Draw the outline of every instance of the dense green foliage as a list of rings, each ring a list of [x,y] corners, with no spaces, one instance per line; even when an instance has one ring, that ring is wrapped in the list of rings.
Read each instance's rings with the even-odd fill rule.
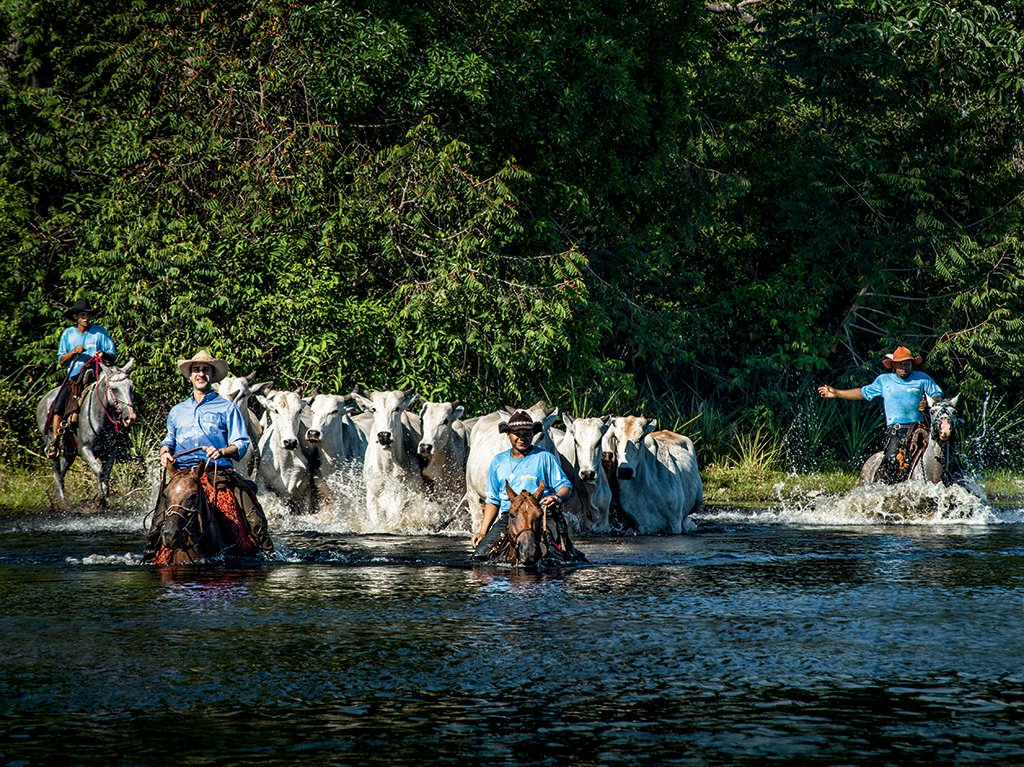
[[[184,390],[172,361],[203,346],[229,359],[236,374],[255,369],[280,384],[344,392],[354,386],[415,388],[428,397],[459,397],[476,411],[540,396],[598,407],[664,409],[723,456],[737,427],[757,436],[804,428],[812,387],[826,381],[858,386],[875,374],[879,356],[901,342],[927,354],[930,373],[977,404],[988,390],[1015,400],[1024,380],[1022,329],[1024,170],[1024,7],[1019,3],[941,5],[922,0],[805,0],[752,6],[754,20],[712,12],[694,0],[448,3],[247,0],[0,1],[0,29],[8,30],[0,56],[0,314],[13,340],[0,353],[0,451],[28,435],[23,405],[53,381],[63,307],[84,296],[103,308],[99,319],[141,368],[135,379],[152,421]]]

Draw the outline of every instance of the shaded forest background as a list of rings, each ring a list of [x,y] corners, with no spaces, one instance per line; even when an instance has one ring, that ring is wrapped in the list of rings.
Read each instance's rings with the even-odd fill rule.
[[[880,372],[879,357],[901,343],[927,355],[926,370],[962,400],[975,425],[1012,442],[1021,426],[1024,169],[1024,3],[812,0],[707,4],[690,0],[523,0],[404,2],[189,0],[0,0],[0,316],[9,342],[0,349],[0,460],[38,461],[30,407],[57,380],[56,348],[65,308],[80,296],[93,301],[125,360],[133,356],[142,413],[155,430],[185,389],[173,362],[203,346],[230,361],[233,372],[343,394],[354,387],[415,389],[427,398],[460,398],[473,413],[544,397],[575,413],[642,411],[695,436],[707,460],[744,444],[788,445],[791,460],[856,459],[875,435],[879,407],[815,400],[817,384],[863,385]]]

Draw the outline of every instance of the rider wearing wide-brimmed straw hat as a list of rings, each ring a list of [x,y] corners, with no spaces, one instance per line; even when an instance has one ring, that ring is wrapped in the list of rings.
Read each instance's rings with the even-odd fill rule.
[[[273,545],[267,530],[266,518],[256,498],[255,485],[234,472],[232,461],[241,460],[250,448],[250,440],[243,417],[235,404],[219,395],[211,386],[224,378],[228,371],[228,362],[212,356],[204,349],[187,359],[178,360],[177,367],[181,374],[192,386],[191,396],[174,406],[167,417],[167,433],[160,446],[160,463],[165,470],[190,468],[202,465],[206,472],[216,476],[219,490],[222,486],[231,490],[238,507],[243,513],[258,547],[266,554],[273,554]],[[147,552],[158,544],[164,514],[159,507],[153,518]]]
[[[499,432],[509,435],[510,448],[494,457],[490,463],[487,479],[487,492],[480,529],[471,537],[471,544],[475,547],[474,556],[481,558],[486,556],[492,545],[508,526],[509,499],[505,490],[505,482],[509,483],[514,492],[535,491],[543,481],[545,492],[539,503],[546,508],[565,502],[572,493],[572,486],[562,469],[558,458],[547,451],[534,446],[532,440],[542,429],[542,424],[534,421],[528,411],[518,410],[498,426]]]
[[[59,437],[62,426],[71,421],[78,408],[78,399],[83,388],[90,380],[94,380],[98,362],[109,364],[116,359],[116,348],[107,330],[102,326],[91,322],[91,317],[97,312],[86,299],[78,299],[65,311],[65,315],[76,324],[65,329],[60,337],[57,354],[58,364],[61,368],[68,368],[64,381],[51,407],[51,438],[47,452],[49,458],[56,458],[60,445]]]
[[[897,455],[900,443],[907,435],[909,431],[924,421],[924,397],[941,398],[943,391],[929,375],[913,369],[924,361],[921,355],[916,356],[907,347],[899,346],[891,353],[885,355],[881,363],[889,372],[881,374],[870,384],[860,388],[840,390],[828,385],[818,387],[820,397],[852,400],[870,400],[882,396],[886,419],[886,440],[884,474],[887,481],[896,481],[898,474]]]

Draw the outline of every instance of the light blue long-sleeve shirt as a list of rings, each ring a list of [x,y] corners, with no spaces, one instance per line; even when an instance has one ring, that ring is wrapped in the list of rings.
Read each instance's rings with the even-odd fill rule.
[[[238,460],[244,457],[250,446],[250,439],[241,413],[233,403],[211,390],[199,403],[192,396],[172,408],[167,417],[167,434],[160,446],[167,446],[174,455],[198,447],[210,446],[221,449],[234,444],[238,449]],[[191,467],[207,459],[204,451],[197,451],[178,458],[176,462],[180,468]],[[233,465],[230,459],[222,457],[216,461],[219,467],[229,468]]]
[[[60,366],[60,358],[67,354],[73,349],[80,345],[84,347],[84,351],[75,356],[69,366],[69,376],[76,376],[88,360],[98,352],[102,352],[112,357],[116,357],[116,351],[115,346],[107,331],[103,326],[92,324],[84,334],[76,326],[68,327],[63,332],[60,338],[57,357]]]
[[[919,371],[913,371],[904,380],[894,373],[885,373],[880,375],[869,385],[862,387],[861,392],[864,399],[869,400],[881,396],[883,400],[887,426],[896,424],[915,423],[923,421],[923,413],[920,409],[921,398],[926,394],[933,398],[941,398],[943,393],[941,389],[931,377]]]
[[[539,487],[539,483],[543,480],[545,488],[544,496],[556,494],[561,487],[571,487],[571,484],[561,468],[558,458],[548,451],[535,447],[521,459],[512,458],[510,449],[498,454],[491,461],[488,473],[486,503],[498,506],[500,514],[508,514],[511,503],[505,489],[506,480],[516,493],[523,491],[533,492]]]

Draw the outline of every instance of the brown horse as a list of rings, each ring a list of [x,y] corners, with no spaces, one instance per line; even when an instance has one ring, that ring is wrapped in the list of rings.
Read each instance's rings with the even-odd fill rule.
[[[516,566],[541,568],[562,566],[568,564],[586,562],[586,557],[574,547],[569,538],[568,529],[560,510],[554,509],[547,512],[539,502],[545,493],[543,481],[534,492],[523,491],[517,494],[506,480],[505,489],[511,503],[508,518],[508,526],[488,552],[487,560],[493,562],[505,562]]]
[[[231,539],[225,534],[217,514],[213,510],[202,485],[203,463],[189,469],[172,469],[163,487],[157,504],[148,546],[143,558],[144,563],[170,565],[195,564],[221,554],[232,545]]]

